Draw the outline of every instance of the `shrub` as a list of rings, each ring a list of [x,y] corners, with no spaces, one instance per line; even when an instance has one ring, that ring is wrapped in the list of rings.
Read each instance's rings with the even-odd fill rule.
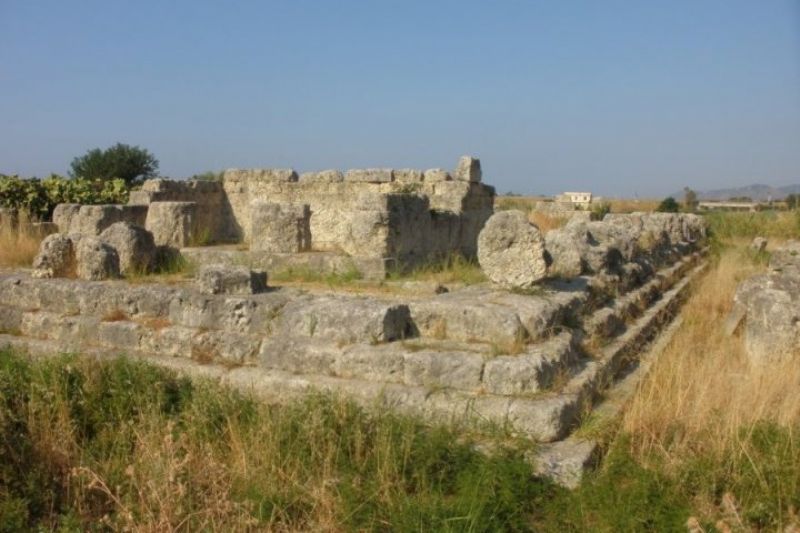
[[[676,200],[672,197],[667,197],[659,204],[656,210],[657,212],[676,213],[680,211],[680,207]]]
[[[129,190],[124,181],[120,179],[105,181],[82,179],[69,179],[55,174],[43,179],[34,178],[24,179],[14,175],[9,176],[0,174],[0,206],[19,212],[25,212],[35,219],[49,219],[56,205],[62,203],[99,204],[127,202]]]

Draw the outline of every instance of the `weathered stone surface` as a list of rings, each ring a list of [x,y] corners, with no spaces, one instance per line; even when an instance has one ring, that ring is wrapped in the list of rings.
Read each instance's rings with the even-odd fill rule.
[[[565,440],[537,447],[532,458],[536,473],[553,480],[557,483],[569,489],[574,489],[578,487],[582,480],[584,473],[598,460],[599,452],[598,443],[592,440],[571,437]]]
[[[289,183],[298,181],[298,174],[292,169],[279,169],[256,168],[252,169],[228,169],[223,174],[223,181],[236,179],[234,180],[271,183]]]
[[[765,251],[768,243],[767,239],[760,237],[755,237],[751,242],[749,248],[756,253],[760,253]]]
[[[166,201],[149,203],[145,228],[152,233],[156,245],[178,248],[185,247],[202,237],[197,235],[196,226],[197,206],[196,202],[181,202]]]
[[[411,302],[410,307],[412,321],[419,335],[431,338],[470,342],[480,342],[504,344],[512,344],[525,337],[525,330],[515,309],[509,306],[492,303],[485,295],[481,298],[456,292],[441,295],[435,298]]]
[[[112,246],[117,252],[119,256],[120,272],[124,275],[136,273],[146,273],[154,267],[156,258],[156,247],[152,233],[139,226],[135,226],[127,222],[118,222],[110,226],[100,234],[100,240]]]
[[[300,183],[338,183],[344,181],[344,176],[339,170],[324,170],[323,171],[313,172],[308,172],[300,174],[299,179]]]
[[[740,285],[734,298],[734,314],[739,306],[743,306],[746,310],[744,333],[746,353],[754,364],[761,365],[784,360],[796,356],[800,347],[800,277],[792,273],[776,273],[758,276],[751,278]],[[734,330],[738,324],[731,323],[729,329]]]
[[[459,160],[454,176],[456,180],[471,182],[480,182],[482,178],[482,173],[480,159],[469,156],[462,156]]]
[[[82,237],[76,246],[76,252],[75,252],[77,276],[82,279],[92,281],[97,281],[116,278],[120,277],[120,265],[119,256],[117,252],[114,248],[95,237]]]
[[[34,271],[33,276],[39,278],[69,277],[74,275],[76,267],[75,262],[75,250],[73,246],[73,241],[69,236],[62,234],[54,234],[45,238],[40,245],[39,251],[33,262]]]
[[[422,171],[414,169],[396,169],[393,171],[394,175],[395,181],[402,183],[420,183],[424,180],[424,175]]]
[[[243,266],[217,265],[206,265],[201,267],[197,275],[196,284],[199,291],[205,294],[253,294],[264,292],[267,287],[267,273],[263,271],[255,271]]]
[[[424,350],[416,352],[406,352],[404,356],[404,383],[411,385],[418,385],[428,387],[449,387],[464,390],[473,390],[480,386],[484,360],[484,356],[478,353]]]
[[[387,183],[393,181],[393,173],[392,169],[382,168],[371,168],[369,169],[352,169],[347,171],[344,176],[344,180],[348,182]]]
[[[137,205],[121,205],[111,204],[109,205],[82,205],[77,214],[72,216],[69,223],[69,232],[90,236],[97,236],[104,230],[115,223],[125,221],[134,225],[143,226],[148,212],[147,206]]]
[[[255,201],[251,206],[251,249],[257,251],[263,251],[279,253],[296,253],[310,250],[311,246],[310,217],[310,209],[307,204],[297,205],[259,201]]]
[[[343,343],[366,342],[374,343],[402,339],[409,335],[410,321],[408,306],[389,302],[384,302],[373,299],[337,296],[320,296],[310,300],[298,298],[287,304],[276,321],[276,329],[280,334],[327,339]]]
[[[478,259],[483,270],[490,280],[504,287],[519,288],[530,288],[546,276],[547,266],[544,254],[544,240],[538,228],[529,222],[526,215],[520,211],[512,210],[495,213],[486,223],[478,238]]]
[[[550,231],[545,234],[545,245],[546,251],[549,256],[548,276],[552,277],[569,278],[576,277],[582,274],[583,270],[583,261],[581,253],[587,245],[585,238],[582,243],[579,236],[572,232],[562,229],[556,229]]]
[[[443,169],[439,168],[435,168],[433,169],[429,169],[424,171],[423,178],[424,182],[428,183],[432,182],[436,182],[451,181],[452,178],[449,172]]]
[[[789,240],[780,247],[772,252],[770,258],[769,267],[771,271],[781,272],[785,272],[789,274],[793,274],[800,275],[800,241],[796,240]]]
[[[54,209],[52,217],[52,221],[58,226],[58,231],[62,233],[69,233],[79,231],[77,225],[73,228],[73,223],[77,218],[79,214],[81,206],[80,204],[58,204]]]

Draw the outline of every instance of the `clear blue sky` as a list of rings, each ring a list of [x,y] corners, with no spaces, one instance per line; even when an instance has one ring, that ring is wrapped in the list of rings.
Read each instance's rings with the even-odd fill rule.
[[[462,153],[480,156],[486,179],[502,192],[550,193],[584,188],[605,195],[660,196],[688,185],[703,189],[760,182],[776,185],[800,182],[800,0],[548,1],[288,1],[237,2],[181,1],[0,1],[0,172],[39,175],[67,172],[71,159],[93,147],[106,147],[118,141],[145,147],[159,157],[162,175],[178,177],[231,167],[293,167],[299,170],[377,166],[451,168]]]

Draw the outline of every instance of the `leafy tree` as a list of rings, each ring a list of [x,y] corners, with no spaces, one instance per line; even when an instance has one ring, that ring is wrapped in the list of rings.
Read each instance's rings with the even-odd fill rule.
[[[117,178],[121,179],[129,186],[157,175],[158,163],[154,156],[145,149],[135,146],[119,143],[103,151],[98,148],[90,150],[84,155],[73,159],[71,166],[70,176],[74,178],[84,178],[90,180],[100,180],[105,181]]]
[[[698,200],[697,195],[695,191],[688,187],[684,187],[684,205],[686,210],[691,212],[696,210],[698,205]]]
[[[800,203],[800,196],[793,194],[788,194],[785,199],[786,204],[789,209],[797,209]]]
[[[660,203],[656,210],[658,212],[677,213],[680,209],[678,202],[672,197],[667,197]]]

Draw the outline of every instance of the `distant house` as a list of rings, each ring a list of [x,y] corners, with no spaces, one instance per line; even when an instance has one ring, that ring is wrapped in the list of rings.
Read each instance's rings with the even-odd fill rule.
[[[585,208],[589,207],[592,201],[592,192],[564,192],[559,196],[558,201],[563,202],[567,202],[572,204],[577,207]]]

